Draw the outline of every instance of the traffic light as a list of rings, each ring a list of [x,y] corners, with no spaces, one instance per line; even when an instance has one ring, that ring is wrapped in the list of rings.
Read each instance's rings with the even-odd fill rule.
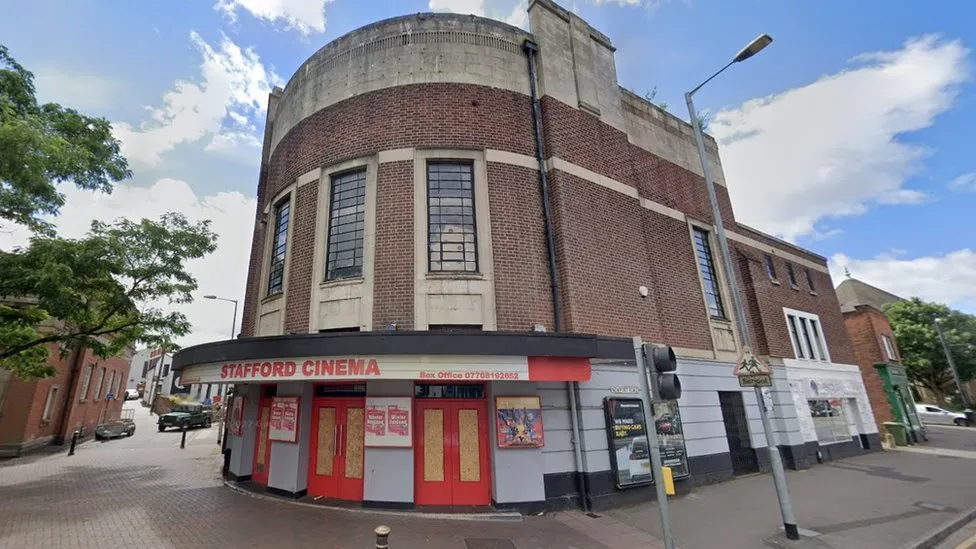
[[[681,385],[678,377],[674,372],[677,366],[676,359],[673,349],[669,346],[660,347],[649,344],[644,344],[644,351],[645,361],[649,366],[651,389],[655,401],[678,400],[681,395]]]

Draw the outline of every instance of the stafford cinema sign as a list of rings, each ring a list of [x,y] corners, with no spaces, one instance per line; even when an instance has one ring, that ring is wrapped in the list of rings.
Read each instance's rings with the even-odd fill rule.
[[[184,368],[182,378],[184,384],[209,383],[231,383],[295,381],[309,380],[328,381],[383,379],[440,380],[449,381],[534,380],[539,381],[584,381],[590,379],[590,364],[588,359],[582,358],[555,359],[543,357],[507,356],[451,356],[389,355],[381,356],[275,358],[189,365]]]

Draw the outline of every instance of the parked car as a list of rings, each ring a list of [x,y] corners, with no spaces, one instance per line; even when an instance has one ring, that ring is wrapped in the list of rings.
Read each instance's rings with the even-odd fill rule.
[[[941,424],[963,426],[970,426],[970,422],[964,413],[952,412],[936,406],[928,404],[916,404],[916,411],[919,418],[924,424]]]
[[[136,400],[140,398],[139,390],[135,389],[126,389],[125,400]]]
[[[126,436],[126,437],[133,436],[135,432],[135,426],[132,410],[122,410],[121,416],[116,419],[110,419],[103,422],[96,427],[95,432],[95,436],[96,440],[104,440]]]
[[[203,427],[210,428],[212,421],[212,411],[200,404],[180,404],[172,408],[170,412],[160,415],[158,421],[158,431],[161,432],[170,427],[183,428]]]

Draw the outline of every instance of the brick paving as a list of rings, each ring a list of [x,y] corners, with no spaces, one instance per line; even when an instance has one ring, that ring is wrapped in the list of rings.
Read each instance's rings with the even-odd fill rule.
[[[190,432],[186,450],[179,450],[179,432],[156,433],[149,416],[141,412],[135,437],[101,443],[91,442],[79,446],[74,456],[68,457],[65,452],[41,454],[0,462],[0,549],[73,549],[131,547],[155,549],[222,548],[373,548],[375,539],[373,529],[381,523],[392,527],[391,549],[437,548],[465,549],[465,539],[509,539],[516,549],[617,549],[619,542],[605,545],[592,538],[607,534],[619,523],[609,517],[594,520],[574,513],[568,517],[527,517],[521,522],[452,521],[311,508],[242,495],[224,486],[219,474],[221,462],[216,443],[216,427]],[[654,547],[651,536],[643,534],[647,545],[629,544],[625,547]],[[585,519],[590,526],[574,524]]]

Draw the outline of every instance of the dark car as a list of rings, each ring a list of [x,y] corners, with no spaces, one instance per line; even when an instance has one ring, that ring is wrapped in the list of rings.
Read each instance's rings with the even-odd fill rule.
[[[161,432],[170,427],[174,427],[180,429],[198,427],[211,427],[212,415],[211,410],[199,404],[181,404],[173,407],[171,411],[165,414],[160,415],[158,421],[158,430]]]

